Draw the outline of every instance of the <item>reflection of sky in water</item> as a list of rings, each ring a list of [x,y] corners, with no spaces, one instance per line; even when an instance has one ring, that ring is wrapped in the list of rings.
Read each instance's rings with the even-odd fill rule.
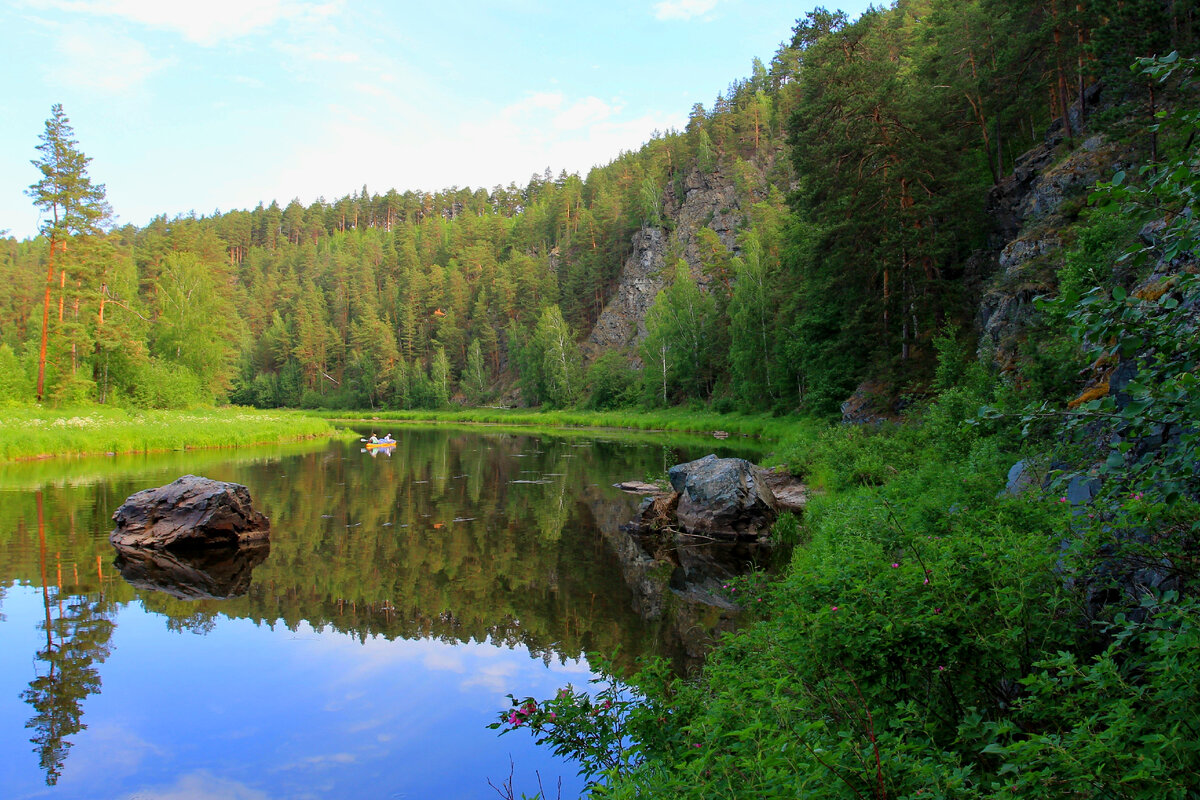
[[[563,775],[563,797],[577,796],[581,783],[572,764],[558,764],[523,731],[501,737],[486,727],[507,704],[505,694],[549,696],[564,683],[585,684],[590,674],[584,662],[546,663],[527,652],[475,642],[453,645],[434,640],[365,639],[301,624],[295,631],[222,617],[208,635],[168,631],[164,618],[128,604],[118,611],[110,658],[99,667],[103,688],[84,700],[84,730],[70,737],[74,743],[57,786],[47,788],[26,729],[9,723],[0,728],[0,783],[5,797],[124,798],[131,800],[236,800],[326,797],[397,798],[475,798],[496,795],[486,782],[506,780],[512,756],[517,793],[537,791],[536,769],[553,797],[558,776]],[[33,711],[19,698],[41,665],[32,656],[45,641],[33,622],[42,614],[40,590],[9,585],[0,603],[0,719],[28,719]]]

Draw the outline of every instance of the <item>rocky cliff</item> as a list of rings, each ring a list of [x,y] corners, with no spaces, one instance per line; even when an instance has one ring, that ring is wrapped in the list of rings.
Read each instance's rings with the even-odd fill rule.
[[[989,354],[1002,369],[1012,369],[1020,342],[1025,335],[1033,314],[1033,298],[1054,292],[1058,284],[1057,275],[1064,262],[1064,245],[1072,236],[1070,228],[1096,181],[1110,179],[1115,171],[1129,167],[1130,148],[1101,134],[1090,135],[1076,148],[1064,153],[1064,140],[1060,125],[1052,126],[1044,141],[1018,158],[1013,172],[990,191],[986,206],[995,226],[986,271],[994,276],[980,299],[977,319],[981,355]]]
[[[746,221],[749,205],[765,197],[769,186],[766,176],[772,172],[782,154],[782,150],[766,153],[749,163],[756,185],[740,189],[728,166],[719,165],[707,174],[694,167],[680,181],[669,183],[663,192],[663,224],[643,227],[632,235],[631,250],[621,269],[618,285],[583,344],[584,353],[591,359],[610,349],[630,349],[646,335],[645,317],[657,294],[665,285],[664,271],[672,258],[683,258],[688,264],[697,283],[705,289],[709,278],[700,270],[699,232],[706,228],[715,232],[721,243],[733,254],[737,253],[737,234]]]

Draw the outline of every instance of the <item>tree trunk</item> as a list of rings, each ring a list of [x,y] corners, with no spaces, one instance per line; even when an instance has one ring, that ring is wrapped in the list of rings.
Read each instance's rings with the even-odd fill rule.
[[[1062,55],[1063,39],[1057,4],[1052,5],[1052,11],[1055,25],[1053,31],[1055,69],[1057,77],[1058,97],[1058,110],[1063,122],[1064,135],[1069,149],[1073,147],[1073,139],[1074,133],[1069,116],[1068,91],[1066,77],[1062,63]]]
[[[52,230],[50,238],[50,244],[47,279],[44,298],[43,316],[39,355],[38,372],[36,388],[36,399],[40,402],[44,396],[44,383],[48,336],[49,314],[54,273],[54,255],[57,245],[57,235]]]

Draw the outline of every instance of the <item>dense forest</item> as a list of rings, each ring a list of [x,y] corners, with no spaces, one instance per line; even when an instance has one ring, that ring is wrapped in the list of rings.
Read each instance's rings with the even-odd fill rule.
[[[55,107],[38,148],[43,179],[29,193],[45,214],[42,237],[0,243],[0,398],[165,407],[225,400],[259,407],[430,408],[452,403],[613,406],[712,403],[718,408],[830,411],[866,377],[886,382],[895,395],[924,393],[932,376],[934,337],[949,324],[970,329],[981,285],[988,277],[986,250],[993,224],[984,211],[987,194],[1058,117],[1063,148],[1078,147],[1086,126],[1108,126],[1147,158],[1168,145],[1135,134],[1170,97],[1128,70],[1133,57],[1194,47],[1196,12],[1189,4],[1166,2],[1001,2],[997,0],[907,0],[856,19],[820,8],[803,16],[768,64],[755,59],[751,77],[731,83],[709,108],[693,107],[685,130],[666,132],[583,176],[547,171],[522,186],[372,193],[368,188],[333,201],[270,203],[248,210],[155,220],[146,226],[107,227],[103,186],[92,181],[63,109]],[[666,237],[665,286],[644,319],[645,335],[622,351],[579,348],[616,288],[635,233],[654,228]],[[681,229],[675,214],[692,186],[708,182],[733,186],[737,230]],[[1096,84],[1104,87],[1101,104],[1090,104]]]
[[[702,673],[681,678],[652,663],[633,676],[621,662],[605,705],[571,688],[548,700],[515,699],[496,726],[533,733],[595,778],[594,797],[1199,798],[1200,608],[1200,277],[1200,112],[1197,4],[1175,0],[899,0],[855,19],[820,8],[802,16],[776,54],[671,130],[583,176],[544,172],[522,186],[356,194],[306,207],[298,202],[114,228],[61,106],[53,108],[34,161],[44,178],[29,189],[45,220],[41,237],[0,247],[0,402],[96,402],[145,408],[228,402],[266,407],[397,409],[477,405],[614,408],[663,406],[843,416],[879,424],[795,427],[773,454],[813,490],[802,519],[776,526],[795,548],[769,586],[756,574],[739,585],[760,594],[744,626],[708,655]],[[250,596],[236,607],[249,618],[293,620],[307,608],[366,632],[381,606],[331,573],[307,596]],[[636,266],[652,263],[654,293],[620,346],[600,335]],[[542,495],[479,515],[533,514],[546,540],[579,524],[550,483]],[[83,674],[105,655],[104,607],[80,614]],[[417,566],[432,572],[470,568],[467,537],[424,552]],[[570,612],[537,597],[538,578],[515,585],[536,620]],[[536,541],[509,542],[504,564],[540,564]],[[41,713],[51,692],[31,684],[30,702]],[[347,556],[373,562],[393,553],[350,550]],[[571,651],[587,647],[588,616]],[[419,633],[445,634],[429,619]]]

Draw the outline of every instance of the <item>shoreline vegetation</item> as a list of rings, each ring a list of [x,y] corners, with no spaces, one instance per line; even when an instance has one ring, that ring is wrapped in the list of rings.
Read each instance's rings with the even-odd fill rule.
[[[189,449],[240,447],[350,434],[345,426],[361,427],[378,423],[405,425],[485,425],[517,429],[572,430],[612,430],[714,437],[714,443],[730,439],[752,439],[763,445],[772,446],[813,440],[824,426],[819,421],[804,417],[775,417],[768,414],[728,414],[682,410],[614,412],[475,408],[454,410],[375,411],[256,409],[237,406],[183,410],[125,409],[101,406],[42,408],[34,406],[0,407],[0,462],[44,459],[67,455],[78,456],[160,452]]]
[[[202,408],[187,410],[141,410],[99,406],[44,408],[33,406],[0,407],[0,462],[41,459],[67,455],[74,456],[154,452],[190,449],[237,447],[343,435],[343,431],[327,420],[307,413],[284,410],[264,411],[240,407]]]
[[[409,424],[480,424],[519,427],[621,429],[636,431],[702,434],[713,434],[755,438],[765,442],[776,443],[803,435],[812,436],[824,426],[813,418],[798,416],[774,416],[770,414],[734,414],[678,409],[643,411],[624,410],[620,411],[543,410],[492,408],[470,408],[460,410],[316,411],[312,413],[333,422],[354,424],[391,422]]]

